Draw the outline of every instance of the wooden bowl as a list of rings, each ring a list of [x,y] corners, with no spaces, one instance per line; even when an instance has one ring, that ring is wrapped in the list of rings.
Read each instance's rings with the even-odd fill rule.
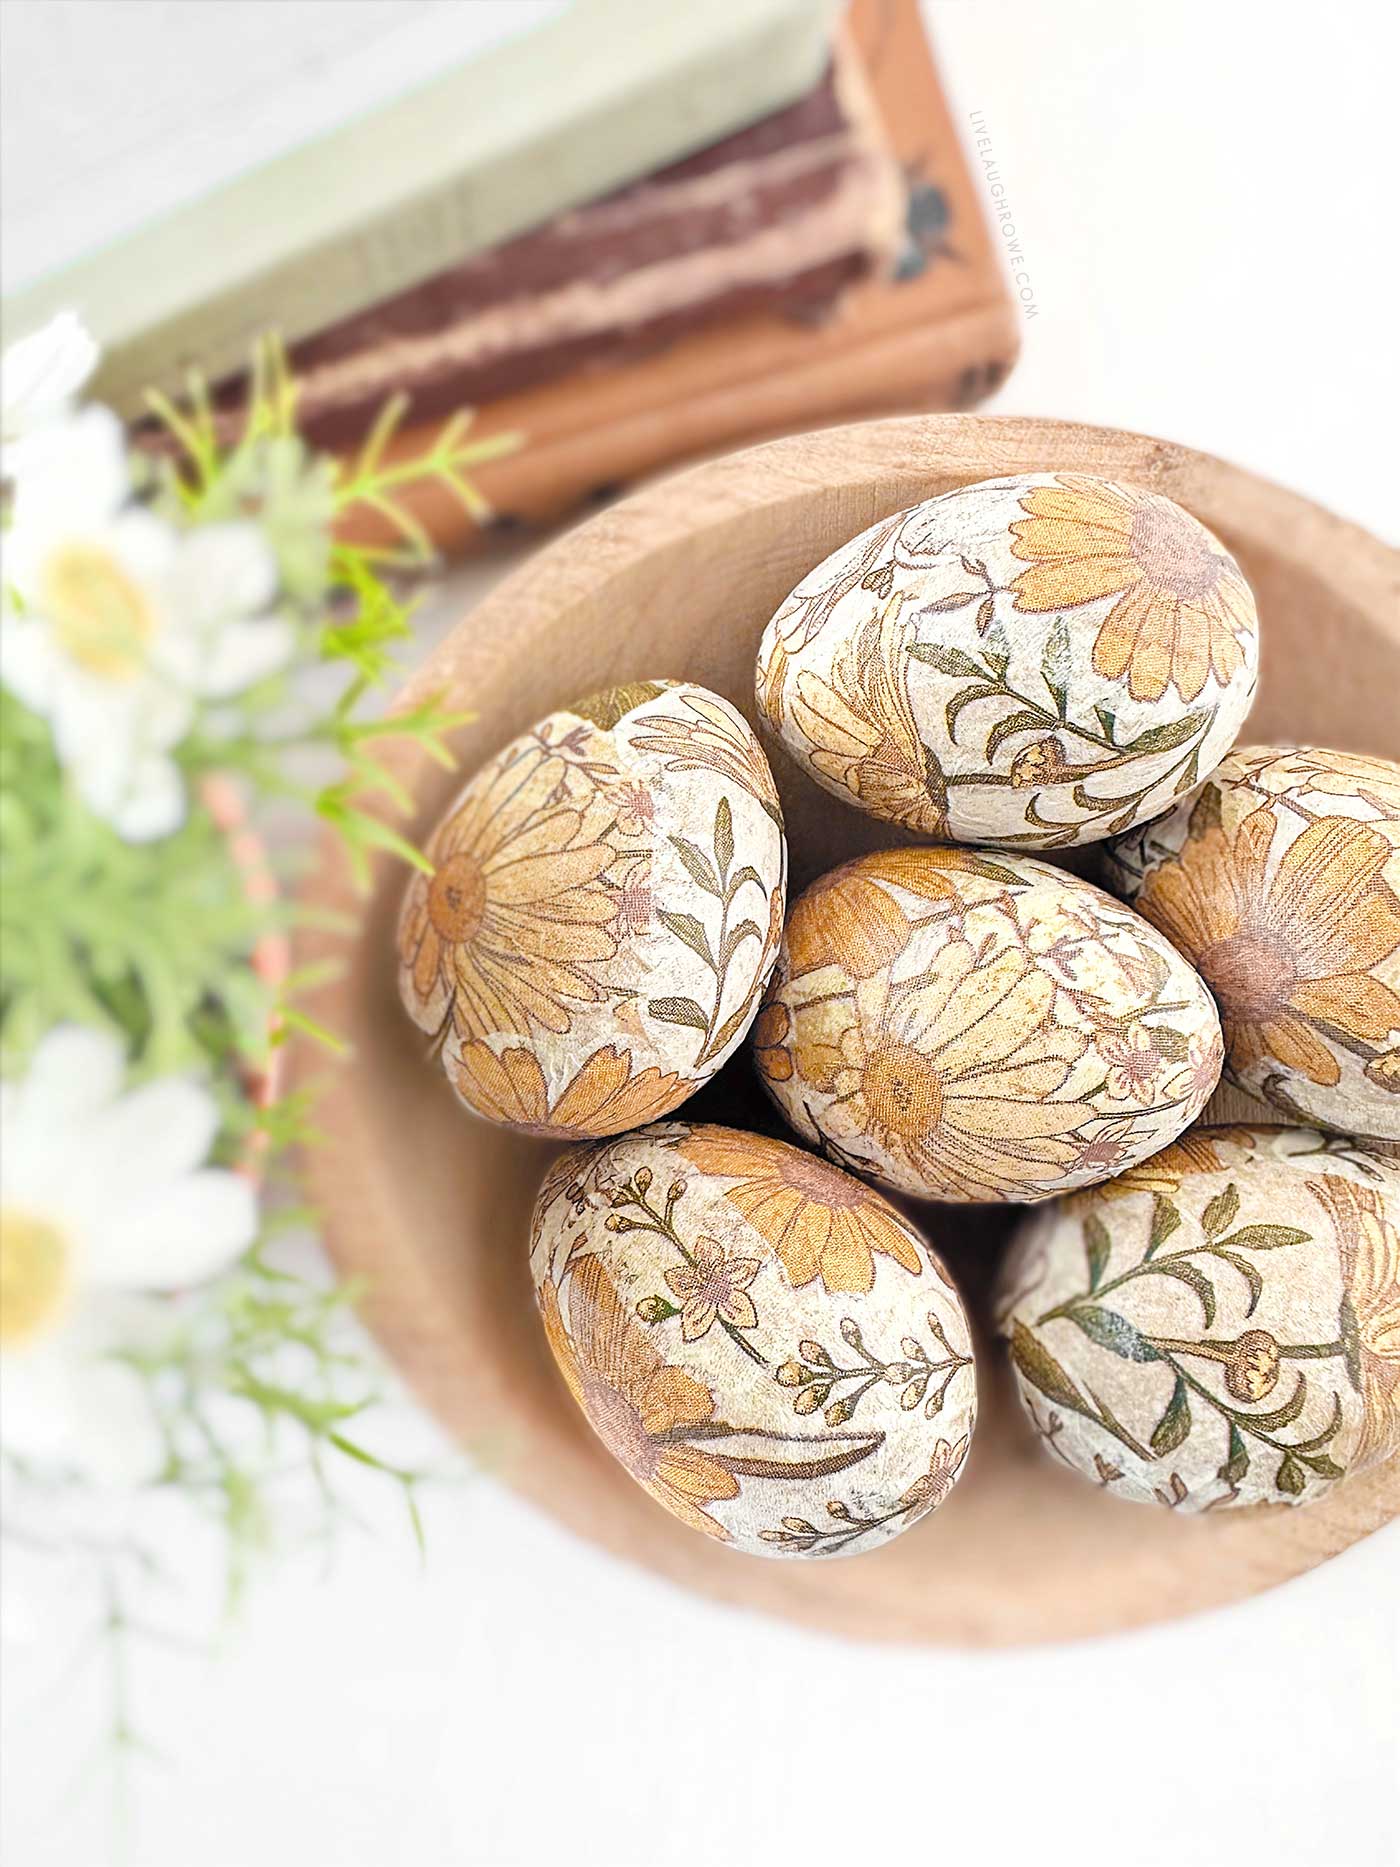
[[[999,1354],[985,1356],[983,1412],[966,1477],[937,1515],[874,1553],[829,1565],[754,1559],[689,1532],[653,1502],[605,1455],[557,1378],[535,1315],[526,1260],[527,1215],[550,1149],[467,1119],[396,1001],[392,934],[405,873],[387,860],[376,869],[368,899],[354,895],[341,857],[327,847],[308,891],[311,904],[347,918],[353,932],[304,939],[302,959],[340,961],[340,973],[309,1008],[353,1046],[353,1061],[328,1070],[324,1052],[298,1057],[302,1081],[318,1080],[320,1143],[309,1153],[309,1177],[339,1269],[364,1280],[367,1319],[396,1363],[446,1426],[516,1490],[597,1544],[709,1595],[854,1636],[991,1645],[1069,1638],[1138,1625],[1239,1599],[1311,1568],[1400,1513],[1400,1462],[1341,1485],[1330,1499],[1299,1511],[1270,1507],[1191,1518],[1118,1502],[1045,1457],[1020,1419]],[[1245,738],[1282,738],[1395,756],[1395,693],[1400,690],[1400,555],[1308,502],[1215,459],[1134,434],[1054,422],[949,416],[882,421],[786,439],[704,464],[644,490],[542,549],[455,628],[406,688],[405,706],[436,692],[478,716],[455,743],[466,772],[555,706],[618,681],[682,674],[722,692],[752,716],[752,670],[761,627],[799,576],[837,545],[888,513],[973,480],[1010,473],[1069,469],[1129,480],[1173,496],[1213,528],[1239,558],[1259,600],[1264,680]],[[891,840],[889,830],[846,812],[788,768],[780,770],[798,887],[835,860]],[[425,838],[462,779],[409,749],[396,767],[418,807],[407,834]],[[985,1221],[944,1209],[935,1234],[963,1269],[987,1246]],[[705,1114],[744,1117],[743,1063],[704,1093]]]

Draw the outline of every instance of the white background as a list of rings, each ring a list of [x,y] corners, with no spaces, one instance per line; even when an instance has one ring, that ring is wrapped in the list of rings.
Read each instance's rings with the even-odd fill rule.
[[[606,1867],[891,1867],[1034,1861],[1038,1867],[1248,1862],[1251,1867],[1396,1867],[1400,1733],[1400,1525],[1299,1582],[1230,1612],[1102,1643],[1001,1655],[859,1649],[703,1605],[580,1546],[480,1476],[427,1497],[429,1560],[421,1570],[395,1512],[372,1489],[361,1497],[375,1533],[345,1542],[329,1572],[319,1557],[289,1555],[254,1592],[214,1658],[149,1651],[136,1686],[138,1721],[166,1758],[132,1781],[124,1858],[155,1867],[543,1867],[559,1858]],[[1393,536],[1400,520],[1397,347],[1395,9],[1377,3],[1160,4],[1151,0],[952,0],[927,7],[958,108],[984,112],[1036,294],[1022,362],[993,406],[1142,428],[1232,457]],[[50,1620],[11,1654],[5,1693],[6,1857],[11,1867],[93,1867],[112,1852],[113,1820],[105,1779],[84,1766],[107,1686],[99,1668],[58,1679],[52,1660],[65,1630]],[[195,1537],[174,1532],[168,1559],[198,1597],[210,1563]],[[500,573],[501,563],[464,572],[436,609],[446,619]],[[356,6],[319,0],[327,33],[343,31]],[[224,6],[198,0],[180,9],[210,21]],[[67,53],[82,71],[84,37],[70,32]],[[48,0],[3,0],[15,15]],[[101,122],[80,127],[100,154]]]

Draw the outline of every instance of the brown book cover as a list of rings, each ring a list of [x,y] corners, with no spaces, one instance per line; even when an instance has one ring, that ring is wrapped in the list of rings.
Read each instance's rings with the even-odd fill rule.
[[[479,403],[472,431],[481,438],[509,431],[522,437],[518,451],[483,466],[475,477],[500,529],[555,520],[581,505],[601,502],[647,474],[693,457],[785,432],[887,413],[963,409],[986,397],[1005,377],[1019,347],[1015,312],[941,87],[915,0],[854,0],[845,28],[902,183],[904,204],[893,261],[862,282],[847,285],[848,267],[841,296],[809,294],[803,311],[777,295],[761,306],[651,337],[643,355],[605,348],[567,373]],[[467,549],[482,536],[447,490],[424,485],[409,502],[443,552]],[[395,457],[407,458],[431,445],[440,415],[405,429],[392,444]],[[373,537],[381,521],[367,513],[356,531]]]

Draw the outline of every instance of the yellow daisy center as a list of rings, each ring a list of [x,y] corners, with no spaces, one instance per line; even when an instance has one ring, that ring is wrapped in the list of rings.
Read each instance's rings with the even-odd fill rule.
[[[467,943],[477,932],[485,913],[487,894],[485,878],[479,865],[470,855],[459,853],[449,858],[437,871],[429,890],[428,913],[433,926],[443,940],[453,945]]]
[[[63,1233],[48,1221],[19,1209],[0,1209],[0,1345],[10,1347],[31,1341],[46,1330],[62,1312],[71,1280],[71,1250]]]
[[[930,1059],[912,1046],[892,1041],[879,1047],[870,1057],[864,1073],[862,1087],[867,1106],[877,1124],[907,1141],[918,1141],[930,1135],[938,1125],[943,1109],[943,1087],[941,1077]]]
[[[132,679],[144,666],[146,649],[157,628],[157,617],[148,596],[112,555],[88,543],[71,543],[57,550],[43,568],[39,606],[50,619],[59,642],[69,656],[91,674],[112,682]]]

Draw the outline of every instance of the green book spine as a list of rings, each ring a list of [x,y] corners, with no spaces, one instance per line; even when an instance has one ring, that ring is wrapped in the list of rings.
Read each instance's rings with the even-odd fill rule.
[[[139,413],[147,387],[177,389],[192,366],[211,381],[245,364],[254,341],[272,329],[290,343],[784,106],[817,82],[829,56],[838,0],[705,0],[704,6],[641,0],[575,0],[558,18],[307,146],[301,147],[15,294],[5,305],[5,324],[12,333],[34,328],[60,308],[78,309],[104,349],[94,392],[125,414]]]

